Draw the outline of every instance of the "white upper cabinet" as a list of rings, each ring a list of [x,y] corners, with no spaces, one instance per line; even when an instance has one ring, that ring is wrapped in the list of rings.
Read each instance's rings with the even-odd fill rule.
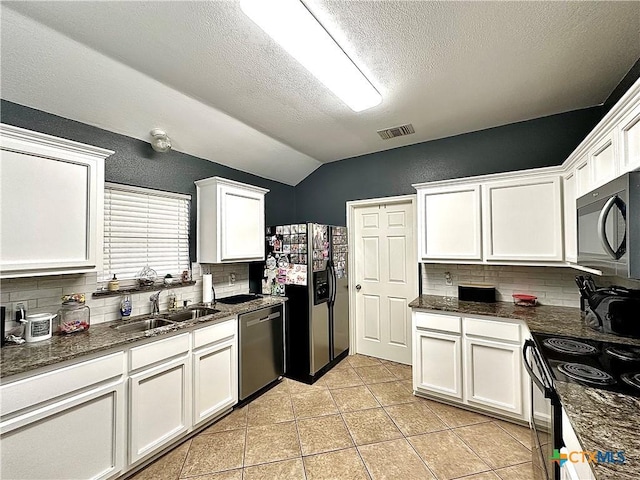
[[[631,109],[618,125],[617,132],[618,141],[621,173],[627,172],[640,168],[640,100],[636,105]]]
[[[473,184],[449,187],[418,188],[418,213],[419,255],[422,260],[462,259],[471,260],[482,260],[480,184]]]
[[[579,160],[574,170],[576,179],[576,199],[583,195],[587,193],[591,190],[592,181],[591,176],[591,170],[589,169],[589,165],[586,155],[580,160]]]
[[[485,260],[506,260],[540,262],[563,261],[562,201],[560,176],[554,175],[543,177],[491,183],[483,186],[483,224]]]
[[[197,192],[197,259],[199,263],[218,263],[263,260],[265,253],[264,239],[265,225],[265,215],[264,198],[268,190],[218,177],[195,181]]]
[[[0,229],[2,233],[2,248],[0,256],[0,268],[2,278],[84,272],[94,270],[101,265],[104,176],[104,159],[115,152],[6,125],[0,125],[1,172],[0,177]]]
[[[592,183],[595,185],[601,185],[615,178],[618,173],[618,158],[616,154],[616,142],[615,133],[612,129],[607,135],[589,150],[588,156],[591,172]]]
[[[419,257],[422,261],[433,262],[461,261],[471,263],[494,263],[548,265],[564,261],[563,224],[561,177],[556,166],[542,171],[532,171],[474,177],[465,179],[414,185],[418,195],[418,239]]]
[[[577,262],[577,214],[576,209],[577,189],[577,176],[575,171],[566,175],[563,179],[563,199],[564,215],[565,261],[574,263]]]

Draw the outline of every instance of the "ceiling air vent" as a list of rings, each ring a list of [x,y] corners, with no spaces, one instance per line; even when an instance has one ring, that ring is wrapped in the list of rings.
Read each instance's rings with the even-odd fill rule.
[[[406,124],[401,126],[393,127],[377,131],[381,138],[385,140],[415,133],[414,128],[412,124]]]

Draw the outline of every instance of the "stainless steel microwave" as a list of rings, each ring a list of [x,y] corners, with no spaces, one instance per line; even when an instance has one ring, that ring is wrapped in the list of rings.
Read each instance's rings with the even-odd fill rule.
[[[604,275],[613,275],[634,279],[640,279],[640,170],[626,174],[577,199],[577,222],[578,264],[602,271]]]

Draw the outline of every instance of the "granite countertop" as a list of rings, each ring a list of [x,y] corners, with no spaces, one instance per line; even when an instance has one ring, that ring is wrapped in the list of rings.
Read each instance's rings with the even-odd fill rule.
[[[536,333],[553,334],[632,345],[640,346],[640,339],[629,338],[610,334],[604,334],[587,327],[582,319],[579,308],[558,306],[540,305],[533,307],[516,306],[514,303],[504,302],[489,303],[460,301],[456,298],[430,295],[421,295],[410,303],[409,307],[413,308],[442,311],[465,315],[480,315],[525,321],[530,331]]]
[[[579,384],[556,381],[556,388],[565,411],[584,451],[625,451],[626,463],[621,465],[611,464],[603,464],[591,465],[597,480],[640,479],[640,431],[638,427],[638,421],[640,413],[640,398],[585,386]],[[584,325],[579,308],[540,305],[535,307],[524,307],[505,302],[487,303],[459,301],[455,298],[427,295],[421,295],[408,305],[413,308],[455,313],[462,315],[480,315],[525,321],[530,331],[535,333],[554,334],[640,346],[640,339],[627,338],[598,332]]]
[[[54,335],[51,339],[33,343],[25,343],[21,345],[7,345],[2,347],[0,359],[0,378],[4,378],[74,359],[87,355],[120,347],[127,348],[133,344],[152,337],[170,334],[176,331],[206,324],[213,324],[233,316],[266,307],[283,303],[286,297],[265,297],[240,304],[228,305],[217,303],[215,307],[219,312],[148,331],[130,332],[122,332],[110,327],[114,325],[123,324],[122,320],[92,325],[88,331],[69,335]],[[149,315],[144,315],[132,318],[126,322],[131,322]]]

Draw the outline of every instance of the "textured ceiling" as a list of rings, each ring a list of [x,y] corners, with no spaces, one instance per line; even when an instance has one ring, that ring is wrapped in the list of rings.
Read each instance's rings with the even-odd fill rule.
[[[175,149],[293,185],[325,162],[595,105],[603,102],[640,55],[640,2],[409,2],[321,1],[305,0],[308,7],[383,95],[383,103],[372,109],[355,114],[243,15],[237,2],[2,2],[2,98],[145,140],[151,127],[163,127],[171,134]],[[376,133],[377,129],[413,122],[416,134],[383,142]]]

